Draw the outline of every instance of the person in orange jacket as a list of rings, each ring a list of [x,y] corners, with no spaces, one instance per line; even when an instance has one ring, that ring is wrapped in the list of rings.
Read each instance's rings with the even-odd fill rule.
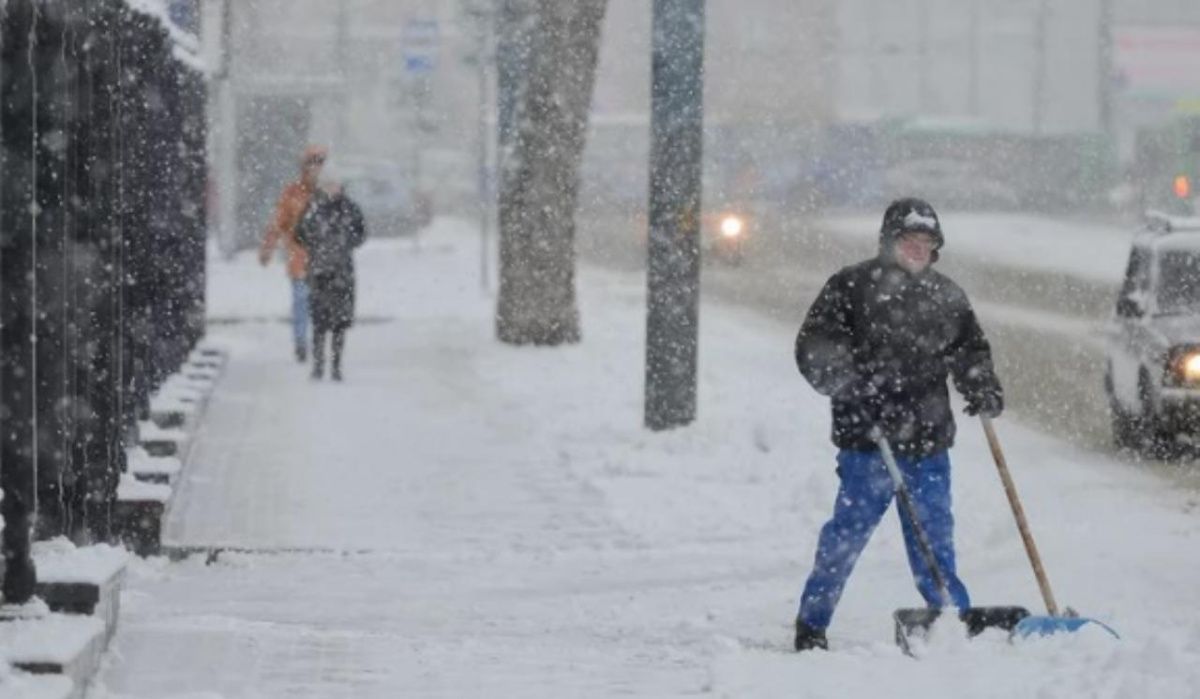
[[[264,266],[268,264],[277,245],[282,244],[287,256],[286,270],[292,285],[292,318],[295,352],[298,361],[305,362],[307,357],[309,314],[307,272],[308,254],[296,239],[295,230],[305,212],[317,186],[319,176],[328,154],[327,148],[310,144],[305,150],[302,157],[299,177],[285,186],[276,204],[275,212],[264,236],[259,252],[260,263]]]

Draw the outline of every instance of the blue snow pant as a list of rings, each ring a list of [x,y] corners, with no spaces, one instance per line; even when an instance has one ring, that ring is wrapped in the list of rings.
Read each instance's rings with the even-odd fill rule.
[[[812,627],[822,629],[828,627],[845,585],[860,554],[894,497],[894,488],[879,451],[841,451],[837,457],[840,484],[832,517],[821,530],[814,565],[801,597],[798,619]],[[962,610],[970,606],[969,594],[957,575],[954,555],[950,483],[950,462],[946,450],[919,460],[897,456],[897,463],[914,502],[918,517],[932,547],[940,570],[946,581],[952,603]],[[943,607],[941,594],[922,556],[913,531],[905,514],[899,513],[910,567],[918,590],[929,607]]]
[[[306,348],[308,343],[309,313],[309,287],[307,281],[303,279],[291,279],[292,289],[292,325],[296,350],[302,350]]]

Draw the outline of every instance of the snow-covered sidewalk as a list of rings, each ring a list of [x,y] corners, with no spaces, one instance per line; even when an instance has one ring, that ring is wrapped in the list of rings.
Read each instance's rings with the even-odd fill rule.
[[[493,341],[492,301],[479,290],[477,241],[464,223],[439,219],[417,252],[403,241],[374,241],[359,254],[361,323],[350,332],[345,384],[312,383],[292,357],[285,323],[236,320],[282,317],[288,296],[278,267],[264,272],[247,256],[211,267],[210,315],[228,322],[212,329],[233,355],[199,432],[165,534],[168,545],[227,548],[222,554],[146,562],[132,569],[113,651],[95,697],[584,697],[631,696],[826,697],[1189,697],[1200,684],[1200,560],[1192,554],[1200,533],[1199,499],[1131,466],[1078,450],[1000,419],[998,425],[1059,600],[1113,624],[1125,637],[1118,643],[1094,634],[1011,645],[996,637],[936,640],[917,662],[900,654],[891,641],[891,610],[916,603],[895,517],[889,515],[866,550],[831,628],[832,652],[795,655],[788,650],[797,594],[836,488],[826,403],[803,383],[790,357],[794,328],[711,302],[702,309],[700,416],[694,426],[661,435],[641,429],[645,280],[634,275],[583,268],[579,282],[584,342],[553,349],[506,347]],[[962,417],[954,468],[961,570],[978,603],[1039,605],[1037,591],[978,426]]]

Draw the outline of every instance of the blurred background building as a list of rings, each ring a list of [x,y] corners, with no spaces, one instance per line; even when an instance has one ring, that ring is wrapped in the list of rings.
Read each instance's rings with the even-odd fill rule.
[[[1188,142],[1186,127],[1173,127],[1200,113],[1200,2],[1182,0],[708,0],[705,74],[706,204],[750,198],[794,208],[873,206],[898,190],[950,188],[952,183],[973,183],[966,191],[945,191],[942,200],[963,206],[1056,208],[1107,205],[1112,190],[1135,180],[1167,176],[1147,173]],[[495,127],[494,0],[169,0],[175,12],[200,26],[210,77],[213,224],[225,251],[246,247],[258,238],[278,189],[296,171],[296,157],[305,142],[326,143],[342,172],[373,171],[392,184],[377,193],[382,200],[425,190],[438,211],[473,211],[480,192],[493,191],[489,150]],[[583,206],[645,206],[648,147],[651,5],[644,0],[609,0],[584,167]]]
[[[222,248],[229,251],[247,247],[258,239],[281,185],[296,174],[299,155],[305,143],[321,143],[331,147],[331,169],[342,176],[370,174],[378,182],[386,182],[398,198],[417,190],[435,191],[442,206],[457,206],[475,177],[471,145],[476,142],[477,83],[474,69],[462,57],[476,50],[477,37],[462,35],[458,4],[428,0],[201,0],[206,54],[212,78],[211,114],[215,212]]]

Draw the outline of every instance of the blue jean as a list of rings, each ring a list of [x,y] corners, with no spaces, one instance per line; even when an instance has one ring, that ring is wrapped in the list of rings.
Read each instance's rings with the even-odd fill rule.
[[[847,581],[859,556],[894,497],[894,488],[878,450],[868,452],[843,450],[837,456],[840,484],[832,517],[821,530],[814,565],[801,597],[798,619],[815,628],[825,629],[829,624]],[[953,539],[953,518],[951,510],[950,463],[947,451],[943,451],[928,457],[916,459],[897,456],[897,463],[914,502],[918,517],[930,543],[953,604],[962,610],[970,606],[969,594],[957,575]],[[907,517],[901,511],[900,518],[909,563],[917,589],[929,607],[943,607],[941,594],[922,555]]]
[[[292,279],[292,322],[295,345],[298,349],[307,347],[310,316],[309,307],[309,287],[307,281],[303,279]]]

